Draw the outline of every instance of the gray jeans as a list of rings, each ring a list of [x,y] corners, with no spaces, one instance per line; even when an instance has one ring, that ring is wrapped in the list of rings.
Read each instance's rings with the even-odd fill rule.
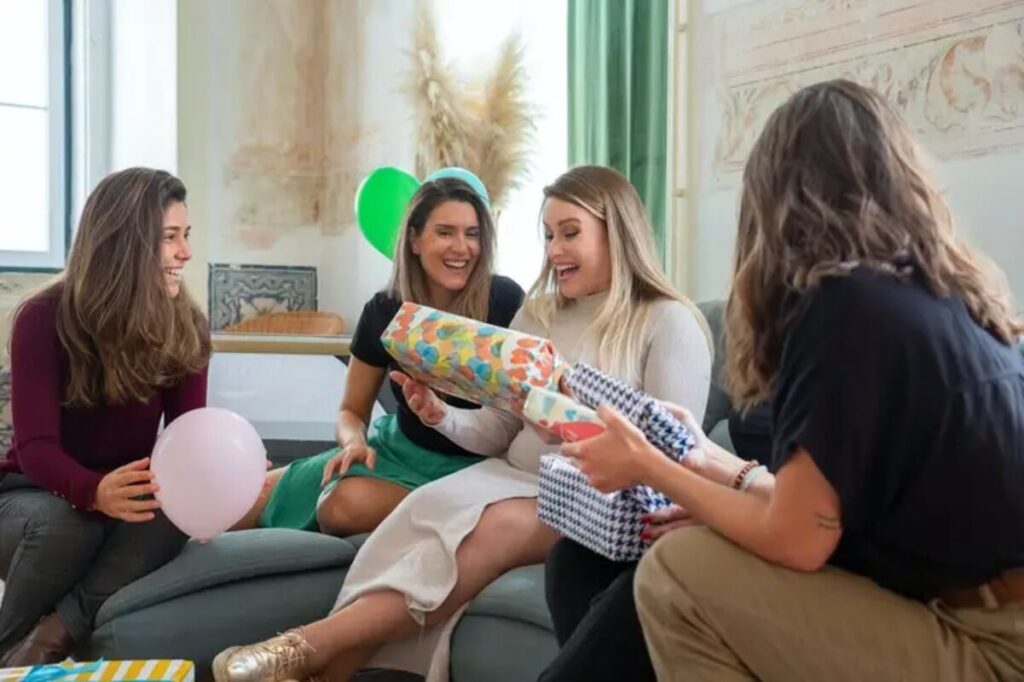
[[[103,603],[115,592],[167,563],[179,553],[187,538],[159,512],[154,520],[142,523],[127,523],[105,517],[87,516],[75,511],[66,500],[35,486],[23,474],[0,474],[0,578],[5,581],[5,592],[0,609],[0,656],[18,643],[44,615],[56,612],[76,643],[85,640],[92,631],[95,617]]]

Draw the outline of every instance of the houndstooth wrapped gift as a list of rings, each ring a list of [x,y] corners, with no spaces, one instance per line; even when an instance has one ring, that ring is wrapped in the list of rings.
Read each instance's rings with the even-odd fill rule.
[[[538,502],[538,517],[562,535],[613,561],[639,561],[648,544],[639,537],[644,525],[643,516],[659,508],[670,505],[672,501],[645,485],[610,493],[602,493],[589,484],[584,474],[562,455],[546,455],[541,457]]]
[[[642,431],[649,442],[670,457],[681,462],[694,444],[693,434],[656,399],[585,363],[577,363],[565,377],[565,383],[579,401],[590,408],[596,409],[604,405],[611,405]]]
[[[647,486],[639,486],[607,494],[593,488],[582,473],[566,458],[554,454],[541,457],[538,502],[538,517],[562,535],[613,561],[638,561],[648,545],[638,536],[644,527],[643,516],[657,509],[672,504],[668,498]],[[565,383],[582,403],[592,408],[607,405],[614,407],[640,429],[651,444],[675,460],[682,461],[695,443],[692,434],[654,398],[584,363],[578,363],[566,374]]]
[[[412,303],[404,303],[381,337],[383,346],[411,377],[444,393],[500,409],[521,408],[530,390],[536,387],[557,390],[565,366],[550,341]]]

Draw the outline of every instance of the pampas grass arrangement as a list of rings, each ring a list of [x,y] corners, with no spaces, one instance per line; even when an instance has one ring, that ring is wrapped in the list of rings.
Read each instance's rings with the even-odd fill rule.
[[[487,188],[494,210],[501,210],[511,192],[522,184],[529,168],[529,147],[534,132],[533,109],[526,99],[526,77],[522,40],[517,34],[505,39],[492,74],[480,85],[462,84],[443,60],[438,46],[435,19],[428,2],[417,2],[417,13],[413,38],[413,67],[409,87],[415,114],[417,137],[417,176],[422,177],[437,169],[450,166],[461,166],[476,173]]]
[[[414,68],[411,86],[413,98],[418,142],[417,147],[417,176],[422,177],[439,168],[465,164],[469,158],[469,142],[474,123],[460,101],[459,89],[455,80],[446,70],[440,58],[433,13],[426,2],[418,2],[414,33]]]

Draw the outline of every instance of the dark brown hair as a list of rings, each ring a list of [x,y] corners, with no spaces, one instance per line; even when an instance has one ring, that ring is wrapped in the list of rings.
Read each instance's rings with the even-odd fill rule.
[[[403,301],[431,305],[426,274],[418,257],[412,251],[412,237],[421,235],[433,210],[443,203],[453,201],[470,204],[475,211],[480,231],[480,251],[479,258],[463,290],[458,292],[447,311],[477,320],[487,320],[496,243],[496,231],[490,211],[478,193],[468,184],[456,178],[439,178],[422,184],[412,198],[400,233],[397,240],[390,289]]]
[[[912,269],[935,296],[960,296],[975,321],[1004,343],[1011,344],[1024,329],[1014,313],[1003,274],[959,240],[948,208],[931,179],[922,154],[897,110],[880,94],[847,80],[837,80],[804,87],[773,113],[752,150],[744,171],[733,284],[727,307],[727,384],[735,402],[747,408],[769,397],[781,357],[783,344],[800,298],[824,277],[845,275],[858,265],[906,278]]]
[[[59,281],[39,294],[59,297],[56,325],[59,337],[70,358],[70,376],[65,399],[70,406],[91,406],[145,401],[158,389],[171,386],[189,374],[202,370],[208,363],[211,350],[208,326],[204,317],[183,286],[175,298],[169,296],[161,259],[164,213],[169,204],[186,201],[186,189],[180,180],[164,171],[142,168],[132,168],[108,175],[95,188],[86,202],[66,268]]]

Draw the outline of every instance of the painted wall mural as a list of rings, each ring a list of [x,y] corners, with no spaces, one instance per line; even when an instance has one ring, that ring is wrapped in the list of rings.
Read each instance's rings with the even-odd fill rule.
[[[764,0],[708,17],[716,48],[721,124],[715,143],[714,170],[718,184],[735,185],[750,149],[770,113],[793,92],[810,83],[835,78],[850,78],[878,89],[893,101],[931,152],[940,158],[982,154],[1024,147],[1024,2],[981,0],[966,3],[955,0],[809,0],[781,3],[776,0]]]
[[[255,251],[271,250],[286,231],[318,225],[324,235],[340,234],[354,222],[353,203],[356,189],[365,172],[359,154],[363,140],[375,131],[375,123],[363,116],[360,94],[366,91],[364,18],[359,3],[342,0],[238,0],[219,4],[209,11],[222,30],[211,38],[211,49],[219,65],[213,79],[220,100],[212,107],[224,121],[221,133],[225,139],[224,192],[231,204],[230,217],[233,232],[241,245]]]
[[[232,200],[232,220],[240,243],[255,250],[270,249],[284,230],[318,223],[324,186],[324,141],[326,120],[323,101],[326,45],[325,2],[321,0],[258,1],[225,3],[222,8],[230,17],[220,25],[230,27],[220,44],[227,70],[225,75],[232,99],[223,108],[231,117],[227,130],[231,152],[225,167],[227,196]]]

